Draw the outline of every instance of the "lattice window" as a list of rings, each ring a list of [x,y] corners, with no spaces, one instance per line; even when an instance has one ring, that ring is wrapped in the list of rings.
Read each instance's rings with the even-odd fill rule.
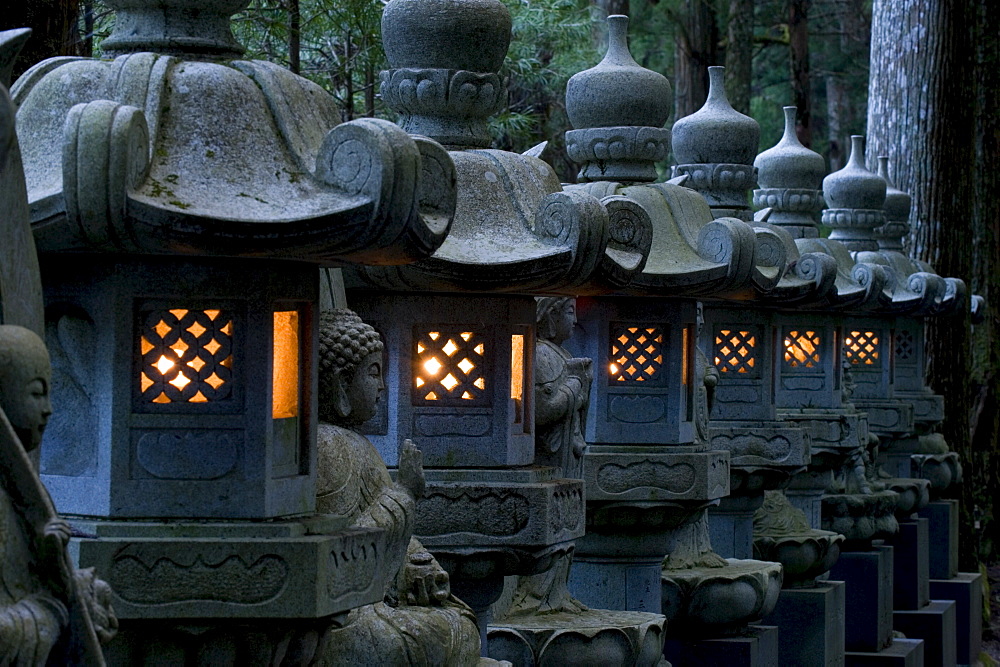
[[[203,403],[221,401],[232,396],[232,380],[233,316],[224,310],[204,310],[172,309],[152,311],[144,314],[139,341],[141,360],[140,389],[143,400],[155,403]]]
[[[907,361],[911,359],[915,353],[915,347],[913,334],[909,331],[904,329],[896,331],[895,338],[895,351],[896,359],[902,361]]]
[[[880,341],[878,332],[868,331],[850,331],[844,341],[844,349],[846,357],[851,363],[857,365],[876,366],[880,365],[879,345]]]
[[[425,332],[417,332],[415,348],[414,381],[414,399],[420,403],[430,405],[465,405],[488,402],[484,339],[480,334],[470,331],[452,331],[436,330]]]
[[[756,352],[757,335],[753,331],[734,329],[719,329],[715,335],[714,356],[714,363],[720,372],[743,374],[755,374]]]
[[[617,382],[653,382],[661,379],[664,374],[662,370],[664,359],[664,331],[658,327],[643,327],[615,326],[612,331],[609,369],[611,380]]]
[[[819,366],[821,361],[820,352],[821,337],[818,332],[811,330],[787,330],[784,339],[784,362],[788,368],[814,368]]]

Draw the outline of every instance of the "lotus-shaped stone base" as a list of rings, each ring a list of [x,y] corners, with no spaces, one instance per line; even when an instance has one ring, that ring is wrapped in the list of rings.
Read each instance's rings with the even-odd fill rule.
[[[962,467],[957,452],[948,452],[943,454],[911,454],[911,468],[913,476],[929,480],[933,493],[940,494],[949,490],[962,481]]]
[[[615,611],[591,609],[579,612],[565,612],[545,613],[497,622],[488,628],[488,655],[495,660],[507,660],[516,665],[583,665],[596,667],[606,665],[634,665],[638,667],[654,667],[662,659],[665,619],[660,614],[626,611]]]
[[[844,540],[844,536],[826,530],[812,529],[800,535],[762,536],[755,536],[753,547],[755,557],[765,561],[781,562],[784,574],[783,588],[804,588],[814,586],[816,577],[830,570],[840,556],[840,545]]]
[[[843,535],[848,543],[869,543],[874,539],[882,539],[896,534],[899,529],[895,514],[897,506],[897,492],[885,490],[876,493],[868,494],[827,494],[822,497],[822,528]]]
[[[724,567],[697,567],[681,569],[664,569],[662,573],[662,610],[668,621],[668,634],[677,637],[718,637],[736,634],[752,623],[769,614],[776,604],[782,584],[782,567],[779,563],[750,560],[727,559]]]
[[[882,480],[888,488],[898,494],[895,513],[899,517],[905,518],[926,506],[930,499],[930,481],[925,479],[909,478],[891,478]]]

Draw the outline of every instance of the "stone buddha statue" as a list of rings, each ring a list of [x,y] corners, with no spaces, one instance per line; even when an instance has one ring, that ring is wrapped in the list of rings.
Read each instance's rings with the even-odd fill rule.
[[[97,641],[105,643],[115,635],[118,623],[110,604],[112,590],[104,581],[96,578],[93,569],[73,570],[64,551],[72,533],[68,524],[53,513],[50,501],[25,454],[38,447],[52,408],[49,400],[50,364],[45,345],[35,333],[19,326],[5,325],[0,326],[0,407],[11,428],[0,423],[1,464],[0,487],[0,665],[26,665],[62,664],[84,659],[89,662],[101,659]],[[90,637],[89,648],[87,638],[78,636],[84,629]],[[71,609],[75,603],[85,608]]]
[[[393,482],[379,453],[367,438],[353,430],[373,416],[382,392],[383,343],[378,333],[351,311],[340,309],[321,315],[319,339],[320,359],[318,449],[317,512],[347,516],[356,527],[380,527],[387,531],[387,550],[381,557],[389,560],[388,570],[397,574],[386,589],[384,601],[352,610],[344,626],[325,633],[317,656],[319,664],[366,664],[376,657],[381,664],[467,665],[480,663],[480,637],[472,610],[451,594],[448,574],[413,536],[415,505],[425,489],[421,452],[408,439],[400,447],[398,481]]]
[[[588,358],[573,358],[561,345],[571,337],[576,321],[576,301],[568,297],[541,297],[536,299],[537,335],[535,354],[535,385],[536,464],[561,467],[565,478],[582,479],[582,458],[585,445],[584,433],[591,381],[593,380],[592,360]]]

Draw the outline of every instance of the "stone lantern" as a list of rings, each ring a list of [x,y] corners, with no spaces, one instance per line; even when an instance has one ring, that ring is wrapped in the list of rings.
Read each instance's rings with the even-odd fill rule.
[[[728,640],[712,639],[753,622],[772,609],[780,584],[780,567],[775,563],[721,558],[711,550],[706,510],[729,492],[729,452],[709,445],[707,392],[708,364],[697,345],[700,323],[697,295],[746,294],[759,285],[774,286],[784,271],[784,244],[773,230],[753,227],[739,219],[713,210],[702,194],[686,187],[696,176],[683,173],[671,183],[655,183],[654,153],[646,150],[668,116],[669,98],[659,93],[654,74],[640,68],[628,54],[625,38],[626,16],[612,16],[608,55],[600,65],[572,77],[567,87],[567,109],[575,128],[566,137],[569,154],[582,164],[579,183],[567,191],[622,195],[642,205],[653,222],[653,243],[646,265],[621,295],[578,300],[581,334],[572,341],[575,354],[593,359],[594,371],[584,464],[588,505],[586,536],[578,542],[570,589],[588,604],[631,609],[662,609],[668,620],[667,659],[684,661],[691,640],[706,650],[726,650]],[[750,631],[735,650],[761,654],[763,643]],[[644,148],[624,141],[624,137],[650,136]],[[782,249],[774,258],[757,254],[764,246]],[[619,151],[606,156],[606,147]]]
[[[427,492],[418,507],[416,535],[450,573],[453,590],[477,612],[485,652],[492,605],[503,592],[505,577],[541,574],[572,553],[573,543],[585,530],[582,480],[564,478],[559,468],[536,461],[534,394],[535,293],[601,293],[628,283],[644,265],[650,242],[650,222],[641,206],[622,197],[563,191],[553,168],[536,157],[489,149],[487,119],[506,103],[506,83],[498,74],[510,40],[511,19],[499,0],[392,0],[382,16],[383,40],[391,69],[380,73],[380,92],[406,131],[443,142],[456,169],[439,176],[454,179],[457,193],[454,223],[442,245],[428,258],[405,267],[359,267],[344,273],[349,305],[384,334],[389,364],[385,410],[368,425],[369,438],[392,466],[398,439],[412,437],[424,453]],[[644,615],[642,620],[605,618],[603,624],[636,626],[627,632],[659,646],[663,617]],[[581,639],[566,637],[566,658]]]
[[[316,515],[316,265],[332,262],[398,263],[429,255],[446,236],[453,211],[454,183],[446,178],[424,191],[423,173],[454,173],[447,151],[428,139],[413,140],[391,123],[369,119],[340,125],[336,102],[319,87],[271,63],[242,60],[228,23],[244,0],[211,0],[200,5],[195,21],[186,1],[118,0],[115,29],[102,46],[109,59],[53,59],[34,66],[14,86],[33,228],[45,276],[47,337],[54,363],[54,401],[60,404],[44,446],[40,472],[56,501],[89,535],[78,544],[80,565],[96,567],[112,586],[123,632],[109,650],[110,661],[136,663],[174,655],[178,661],[245,658],[247,632],[267,637],[266,652],[304,630],[290,619],[328,626],[349,609],[381,599],[385,588],[384,532],[375,528],[346,531],[342,518]]]

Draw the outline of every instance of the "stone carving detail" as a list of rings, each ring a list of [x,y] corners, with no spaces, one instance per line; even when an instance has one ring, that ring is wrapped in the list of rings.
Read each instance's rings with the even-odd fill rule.
[[[332,598],[336,598],[353,591],[363,591],[367,589],[375,578],[379,565],[378,561],[381,555],[375,542],[366,543],[351,541],[351,550],[337,549],[330,551],[328,558],[331,574],[327,582],[327,593]]]
[[[616,382],[628,383],[633,382],[646,382],[650,384],[663,385],[665,374],[659,372],[662,368],[665,350],[663,329],[656,327],[634,327],[619,325],[612,332],[610,357],[613,361],[610,371],[611,378]]]
[[[369,555],[395,574],[385,591],[384,601],[352,610],[342,628],[330,627],[319,641],[324,660],[363,664],[374,655],[389,663],[477,664],[479,652],[479,636],[472,611],[451,594],[448,574],[414,537],[415,503],[423,495],[425,486],[421,452],[409,440],[400,445],[398,482],[393,483],[378,452],[365,437],[352,431],[373,416],[384,385],[382,380],[383,344],[378,333],[351,311],[337,310],[320,316],[320,409],[317,511],[347,516],[357,527],[378,526],[387,531],[386,553]],[[461,511],[511,517],[511,507],[496,507],[490,513],[475,503]],[[350,560],[358,562],[359,553],[351,553]],[[364,547],[360,553],[362,560],[369,558]]]
[[[49,447],[42,448],[40,469],[43,474],[67,475],[92,475],[97,467],[97,426],[94,389],[95,368],[94,363],[94,347],[96,343],[95,325],[89,316],[83,311],[61,312],[56,311],[47,314],[46,341],[52,360],[53,383],[52,393],[60,396],[60,410],[51,417],[47,426]]]
[[[711,443],[714,448],[729,449],[734,463],[741,457],[760,457],[772,462],[779,463],[785,460],[792,452],[792,444],[789,439],[781,435],[774,435],[767,439],[756,434],[733,434],[719,433],[717,429],[712,429],[712,436]]]
[[[418,415],[414,419],[415,433],[429,437],[452,436],[483,436],[490,432],[492,422],[490,416],[450,415],[446,416]]]
[[[173,309],[143,312],[139,338],[141,365],[139,390],[143,401],[161,404],[182,402],[195,403],[213,403],[231,398],[233,382],[234,319],[231,313],[221,309],[209,310]]]
[[[427,130],[424,126],[430,117],[442,124],[441,117],[450,117],[458,128],[467,128],[469,119],[485,119],[502,110],[507,103],[508,93],[505,80],[495,73],[480,73],[461,70],[401,68],[380,72],[379,91],[387,105],[401,114],[400,125],[405,132],[419,134]],[[444,145],[464,143],[467,139],[467,133],[460,130],[449,132],[443,127],[433,135]],[[483,123],[481,129],[477,123],[476,146],[487,147],[490,142],[490,136]]]
[[[563,297],[545,297],[537,299],[537,337],[535,359],[535,382],[536,464],[561,467],[565,478],[582,479],[582,458],[586,443],[584,436],[590,389],[593,378],[592,360],[588,358],[574,358],[560,345],[571,337],[576,322],[575,299]]]
[[[66,119],[63,141],[63,190],[68,220],[79,228],[88,245],[104,249],[138,249],[126,209],[128,198],[145,180],[149,167],[149,131],[144,114],[140,109],[106,100],[98,100],[85,104],[78,104],[71,109]]]
[[[440,492],[429,494],[421,500],[422,510],[414,531],[424,536],[437,536],[465,532],[494,536],[514,536],[528,526],[530,502],[524,495],[513,491],[502,491],[475,495],[459,490],[455,493]]]
[[[597,477],[599,487],[607,493],[623,493],[630,490],[646,487],[660,489],[677,494],[685,494],[695,485],[696,475],[694,468],[688,463],[669,464],[657,461],[642,461],[623,465],[610,463],[603,466],[598,470]]]
[[[116,586],[115,593],[123,599],[134,604],[159,605],[185,601],[218,601],[236,604],[260,604],[279,597],[288,581],[289,568],[284,559],[275,555],[266,555],[249,562],[240,554],[226,554],[221,557],[212,557],[193,552],[185,563],[158,556],[154,563],[148,563],[138,556],[125,552],[115,560],[110,575]]]
[[[27,328],[5,324],[0,327],[0,664],[71,664],[104,665],[100,642],[109,642],[116,632],[117,620],[110,605],[111,589],[90,570],[75,570],[66,549],[70,536],[70,526],[58,516],[26,453],[38,447],[51,410],[48,395],[51,373],[48,355],[41,339]]]

